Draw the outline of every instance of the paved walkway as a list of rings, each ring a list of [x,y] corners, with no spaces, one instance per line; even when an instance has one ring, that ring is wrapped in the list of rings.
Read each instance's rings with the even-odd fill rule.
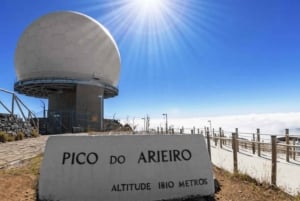
[[[9,167],[9,166],[17,164],[23,161],[34,157],[38,155],[39,154],[44,152],[46,142],[49,136],[44,136],[42,135],[36,138],[30,138],[19,141],[10,142],[4,143],[0,143],[0,169],[2,168]],[[89,135],[86,133],[78,133],[74,134],[61,134],[58,136],[73,135]]]
[[[45,144],[48,138],[48,136],[39,136],[41,137],[25,139],[20,141],[9,142],[5,143],[0,143],[0,168],[8,167],[9,166],[31,158],[43,152],[45,147]]]

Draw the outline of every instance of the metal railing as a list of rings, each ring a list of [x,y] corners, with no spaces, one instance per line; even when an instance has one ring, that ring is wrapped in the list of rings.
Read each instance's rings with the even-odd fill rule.
[[[0,97],[6,97],[10,98],[10,106],[6,105],[4,101],[0,99],[0,107],[2,107],[6,113],[3,114],[7,114],[12,118],[13,118],[17,121],[18,117],[20,120],[20,118],[25,122],[29,122],[36,130],[38,127],[38,125],[36,116],[21,100],[14,92],[11,92],[0,88],[0,93],[2,93],[5,95]]]

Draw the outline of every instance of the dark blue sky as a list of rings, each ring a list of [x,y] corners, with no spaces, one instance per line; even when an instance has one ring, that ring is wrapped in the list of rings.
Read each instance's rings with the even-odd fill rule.
[[[141,7],[143,3],[135,3],[142,0],[117,0],[113,1],[91,0],[57,0],[45,1],[28,0],[24,1],[16,0],[2,0],[0,18],[0,64],[1,68],[0,79],[0,87],[13,91],[13,84],[16,80],[14,69],[14,52],[18,39],[27,26],[41,16],[50,12],[61,10],[72,10],[81,12],[91,16],[108,28],[118,44],[122,60],[119,88],[119,96],[105,101],[105,116],[112,117],[115,113],[118,118],[125,118],[131,116],[143,117],[146,113],[154,117],[166,112],[171,116],[178,117],[276,112],[299,112],[300,92],[299,94],[300,81],[299,77],[300,67],[300,2],[296,0],[253,0],[249,1],[233,0],[155,0],[160,6],[154,6],[149,10]],[[27,103],[38,113],[42,110],[38,99],[24,98]]]

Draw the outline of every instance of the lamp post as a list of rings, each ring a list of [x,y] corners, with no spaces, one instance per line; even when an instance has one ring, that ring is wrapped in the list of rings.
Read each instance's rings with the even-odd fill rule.
[[[46,106],[45,108],[45,102],[41,100],[39,101],[42,103],[43,111],[43,118],[47,117],[46,116],[46,108],[45,110]]]
[[[103,111],[104,109],[104,105],[103,105],[104,103],[103,96],[99,95],[101,96],[98,96],[100,105],[99,118],[99,123],[100,131],[103,131],[104,129],[104,123],[103,118],[104,120],[104,115]]]
[[[212,133],[212,124],[211,120],[208,120],[208,122],[210,125],[210,133]]]
[[[145,130],[145,118],[143,118],[145,117],[141,118],[144,122],[142,123],[144,123],[143,130],[144,132]]]
[[[146,132],[149,133],[150,119],[150,118],[147,113],[146,120],[145,126],[146,124],[145,128],[146,126]]]
[[[165,122],[166,126],[166,134],[168,134],[168,117],[167,113],[164,113],[161,115],[165,116],[166,120],[166,124]]]

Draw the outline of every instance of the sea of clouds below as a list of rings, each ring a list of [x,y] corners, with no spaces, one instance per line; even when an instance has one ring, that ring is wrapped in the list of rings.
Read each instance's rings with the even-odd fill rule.
[[[262,134],[275,135],[284,135],[286,128],[290,129],[290,135],[300,135],[300,112],[292,112],[288,113],[278,113],[256,114],[237,115],[225,116],[212,116],[202,117],[180,118],[168,118],[168,125],[176,129],[184,127],[186,131],[194,127],[199,128],[210,127],[208,120],[210,120],[213,128],[218,130],[220,127],[228,133],[235,131],[235,128],[238,128],[240,133],[256,133],[256,129],[260,127],[260,131]],[[155,128],[160,127],[165,128],[165,119],[162,118],[158,119],[150,119],[150,128],[157,129]],[[135,124],[137,126],[137,130],[142,130],[144,122],[142,119],[136,119]]]

